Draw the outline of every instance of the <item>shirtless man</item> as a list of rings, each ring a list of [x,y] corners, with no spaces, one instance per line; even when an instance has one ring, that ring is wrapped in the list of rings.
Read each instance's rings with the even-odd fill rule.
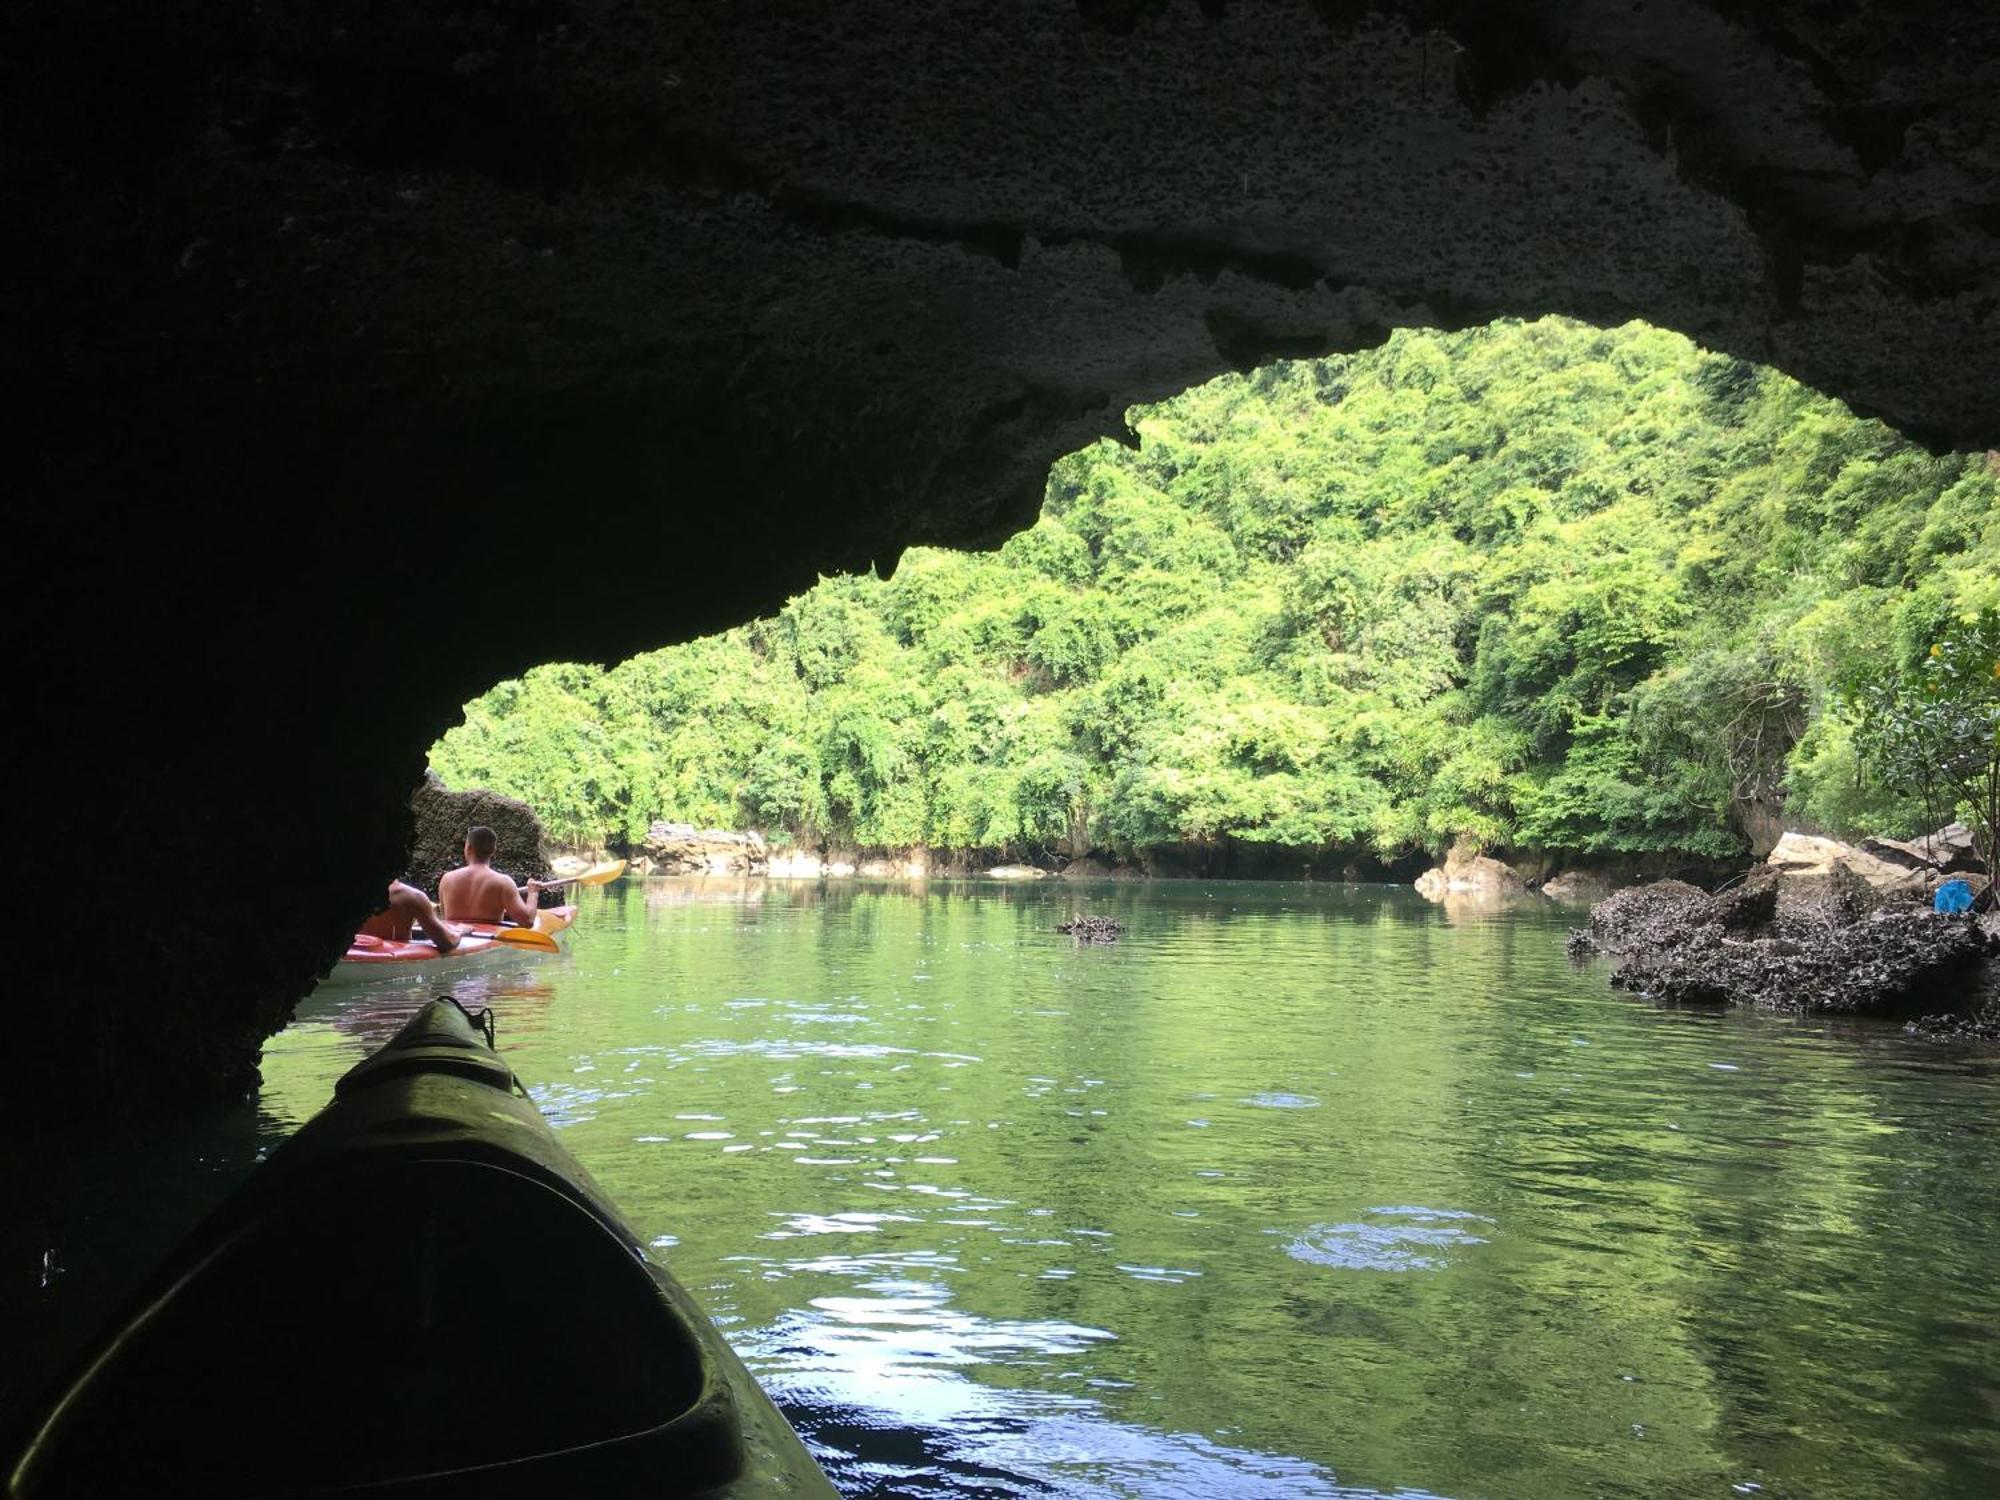
[[[511,922],[531,928],[535,923],[537,906],[535,896],[544,886],[534,878],[517,888],[513,880],[490,866],[498,842],[493,830],[480,824],[469,829],[464,847],[465,867],[445,873],[440,880],[440,904],[447,920],[462,922]]]
[[[461,933],[442,918],[437,908],[422,890],[393,879],[387,887],[387,902],[383,910],[370,917],[356,930],[361,934],[395,942],[409,941],[413,927],[421,930],[441,953],[450,953],[459,944]]]

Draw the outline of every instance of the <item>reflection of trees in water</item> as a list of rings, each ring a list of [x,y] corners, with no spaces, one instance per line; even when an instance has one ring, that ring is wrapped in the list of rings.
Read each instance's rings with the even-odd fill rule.
[[[728,905],[759,905],[770,899],[791,882],[772,882],[762,877],[657,877],[648,879],[643,886],[646,907],[674,907],[711,904]]]
[[[1760,1474],[1798,1493],[1984,1493],[1971,1474],[1990,1448],[1980,1334],[1998,1321],[1988,1247],[2000,1217],[1993,1133],[1976,1128],[1981,1083],[1892,1036],[1659,1010],[1568,964],[1560,940],[1571,914],[1536,905],[1457,916],[1402,889],[1201,882],[796,882],[708,878],[628,882],[591,894],[565,958],[458,985],[461,998],[498,1007],[501,1045],[569,1143],[645,1236],[674,1236],[674,1269],[717,1312],[851,1494],[1360,1494],[1366,1482],[1509,1494],[1685,1493]],[[267,1068],[303,1115],[432,988],[409,984],[315,1003],[306,1017],[350,1036]],[[1127,922],[1121,944],[1080,950],[1052,928],[1076,904]],[[1938,1479],[1897,1487],[1923,1463]]]
[[[1450,891],[1437,902],[1447,922],[1453,925],[1491,922],[1497,918],[1505,918],[1524,907],[1545,908],[1547,899],[1534,892],[1518,892],[1502,890]]]
[[[1072,1367],[1095,1346],[1117,1342],[1111,1331],[1055,1319],[988,1318],[953,1305],[947,1286],[904,1277],[936,1268],[877,1266],[854,1295],[821,1299],[810,1312],[789,1313],[764,1330],[742,1332],[735,1341],[845,1495],[1107,1496],[1131,1493],[1130,1481],[1143,1475],[1145,1492],[1366,1500],[1383,1492],[1344,1484],[1317,1462],[1132,1421],[1099,1398],[1099,1388],[1059,1390],[971,1375],[975,1369]],[[871,1273],[863,1258],[851,1264],[857,1275]],[[1424,1492],[1401,1488],[1396,1493],[1417,1500]]]

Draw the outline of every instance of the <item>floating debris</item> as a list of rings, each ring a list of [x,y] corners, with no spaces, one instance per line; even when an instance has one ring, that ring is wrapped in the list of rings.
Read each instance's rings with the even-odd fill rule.
[[[1056,930],[1088,942],[1115,942],[1123,930],[1122,924],[1108,917],[1085,915],[1058,924]]]

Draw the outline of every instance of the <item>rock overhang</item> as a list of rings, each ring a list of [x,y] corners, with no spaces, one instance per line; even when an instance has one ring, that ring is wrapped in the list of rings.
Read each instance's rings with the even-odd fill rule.
[[[257,887],[295,834],[314,867],[285,909],[248,925],[216,894],[140,921],[125,978],[195,1042],[155,1071],[116,1024],[28,1023],[52,1091],[193,1095],[233,1086],[398,857],[425,748],[471,693],[540,659],[609,659],[754,615],[826,571],[891,567],[906,544],[989,544],[1033,519],[1052,458],[1124,427],[1124,410],[1230,368],[1376,343],[1393,328],[1560,312],[1608,323],[1639,316],[1801,377],[1937,446],[2000,446],[1999,16],[1940,3],[1841,7],[1720,0],[1514,4],[1110,0],[646,8],[605,0],[345,6],[21,2],[6,14],[7,229],[19,275],[5,293],[26,517],[13,550],[24,617],[48,621],[30,706],[60,753],[15,757],[25,846],[64,847],[141,807],[150,830],[117,860],[149,894],[210,868]],[[102,996],[60,965],[30,966],[24,980],[66,1014]],[[82,1057],[109,1083],[62,1081],[62,1059]]]

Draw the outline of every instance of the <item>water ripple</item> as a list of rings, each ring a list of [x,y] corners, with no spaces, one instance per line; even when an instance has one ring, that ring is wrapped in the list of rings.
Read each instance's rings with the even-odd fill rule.
[[[1451,1250],[1488,1243],[1486,1237],[1473,1231],[1472,1226],[1490,1226],[1493,1222],[1484,1216],[1463,1211],[1417,1207],[1387,1207],[1368,1210],[1369,1219],[1354,1222],[1314,1224],[1286,1244],[1285,1253],[1302,1262],[1348,1270],[1406,1272],[1443,1269]]]
[[[1356,1495],[1414,1485],[1478,1495],[1726,1494],[1733,1483],[1785,1494],[1986,1493],[2000,1457],[1989,1330],[2000,1325],[2000,1071],[1991,1059],[1913,1045],[1890,1028],[1659,1008],[1616,992],[1562,952],[1568,917],[1533,906],[1463,923],[1403,890],[1198,882],[1091,888],[1086,899],[1143,937],[1084,957],[1049,931],[1083,889],[1016,890],[935,882],[919,890],[745,884],[745,922],[717,924],[713,907],[647,901],[671,882],[606,888],[534,981],[484,980],[503,1049],[576,1155],[752,1357],[850,1497]],[[293,1125],[319,1107],[339,1072],[414,1008],[408,990],[329,992],[266,1050],[262,1110]],[[79,1282],[72,1242],[56,1289]]]
[[[1095,1396],[1023,1386],[1018,1372],[1062,1364],[1113,1342],[1110,1331],[1072,1322],[987,1319],[952,1308],[941,1288],[883,1282],[874,1297],[813,1298],[810,1308],[761,1330],[737,1332],[732,1341],[797,1424],[844,1495],[894,1496],[925,1494],[1230,1497],[1238,1500],[1441,1500],[1430,1491],[1349,1486],[1316,1462],[1223,1442],[1212,1436],[1116,1420]],[[973,1373],[999,1361],[1013,1374],[1002,1384],[982,1384]],[[1086,1376],[1077,1382],[1099,1391],[1129,1391],[1134,1382]]]

